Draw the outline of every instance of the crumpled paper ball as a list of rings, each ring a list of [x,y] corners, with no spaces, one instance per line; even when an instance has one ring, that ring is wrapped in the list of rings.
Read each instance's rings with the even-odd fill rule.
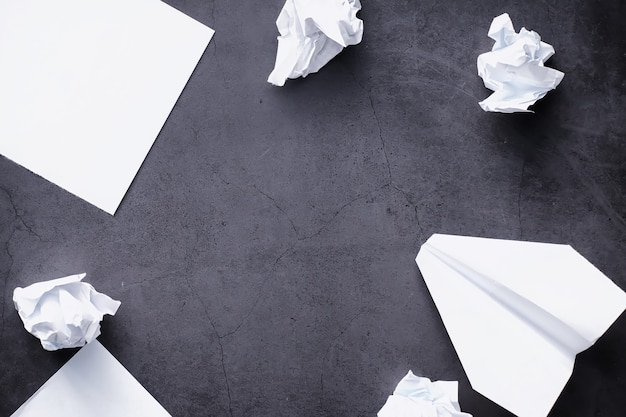
[[[268,82],[281,87],[288,78],[306,77],[309,73],[315,73],[346,47],[361,42],[363,31],[363,22],[355,16],[361,8],[360,0],[287,0],[277,19],[276,24],[280,33],[275,66],[268,78]]]
[[[480,54],[477,60],[478,75],[483,79],[485,86],[495,92],[478,104],[486,111],[509,113],[518,112],[532,112],[527,108],[546,95],[548,91],[556,88],[564,77],[564,73],[543,65],[555,52],[553,46],[541,41],[540,35],[535,32],[522,28],[518,35],[515,31],[509,14],[505,13],[493,19],[488,33],[489,37],[495,41],[491,52]]]
[[[458,400],[458,381],[439,381],[433,382],[428,378],[415,376],[410,369],[407,374],[399,383],[394,391],[377,415],[379,417],[473,417],[469,413],[461,412]]]
[[[36,283],[25,288],[17,287],[13,294],[13,301],[26,330],[41,340],[41,344],[45,350],[52,351],[64,348],[80,347],[92,341],[100,335],[100,322],[105,314],[114,315],[121,303],[104,294],[98,293],[92,285],[80,281],[87,275],[83,273],[53,280]]]

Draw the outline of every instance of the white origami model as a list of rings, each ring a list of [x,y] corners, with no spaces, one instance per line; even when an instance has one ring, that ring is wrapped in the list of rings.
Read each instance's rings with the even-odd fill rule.
[[[590,347],[626,309],[626,293],[568,245],[550,244],[434,234],[422,247],[416,260],[461,362],[474,389],[520,417],[546,417],[572,373],[576,354]]]
[[[415,376],[410,370],[407,375],[400,381],[393,393],[393,395],[389,396],[384,406],[377,414],[378,417],[472,417],[471,414],[461,412],[458,401],[458,381],[439,381],[431,382],[431,379]]]
[[[278,46],[275,67],[267,81],[278,86],[283,86],[288,78],[306,77],[309,73],[315,73],[346,47],[357,44],[361,41],[363,32],[363,22],[355,16],[361,8],[360,0],[287,0],[279,15],[276,24],[280,34],[278,38]]]
[[[493,19],[488,36],[496,41],[491,52],[480,54],[477,60],[478,75],[482,78],[486,87],[494,91],[489,97],[478,104],[486,111],[509,113],[516,112],[531,112],[528,107],[544,96],[548,91],[556,88],[562,80],[564,73],[543,65],[555,52],[552,46],[542,41],[540,36],[535,32],[522,28],[518,35],[515,31],[508,13],[505,13]]]
[[[172,417],[157,401],[96,339],[95,341],[82,348],[29,399],[17,410],[10,417],[156,417]]]
[[[80,282],[86,274],[82,274],[36,283],[24,288],[19,287],[14,290],[13,301],[26,330],[41,340],[41,344],[45,350],[51,351],[63,348],[79,347],[91,342],[100,335],[100,322],[105,314],[114,315],[121,303],[103,294],[99,293],[89,284]]]

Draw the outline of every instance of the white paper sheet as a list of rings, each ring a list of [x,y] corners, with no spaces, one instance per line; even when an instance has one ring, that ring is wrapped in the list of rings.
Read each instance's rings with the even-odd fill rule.
[[[0,0],[0,153],[30,170],[111,214],[115,212],[213,34],[212,30],[158,0]]]
[[[10,417],[138,417],[142,416],[157,417],[172,417],[107,350],[96,340],[81,349],[31,397]]]
[[[528,107],[544,96],[548,91],[556,88],[562,80],[564,73],[543,65],[554,53],[554,48],[550,45],[541,41],[541,37],[535,32],[522,28],[518,35],[515,31],[508,13],[505,13],[493,19],[488,34],[495,42],[491,52],[480,54],[477,60],[478,75],[482,78],[486,87],[494,91],[489,97],[478,104],[486,111],[509,113],[516,112],[531,112]]]
[[[576,354],[590,347],[626,309],[626,294],[595,267],[568,245],[549,244],[435,234],[421,247],[416,260],[461,362],[474,389],[520,417],[546,417],[571,375]]]
[[[96,291],[90,284],[81,282],[85,273],[36,283],[24,288],[18,287],[14,290],[13,301],[26,330],[41,340],[42,347],[46,350],[52,351],[58,349],[79,347],[91,342],[100,335],[100,324],[105,314],[114,315],[122,303]]]
[[[376,416],[381,417],[472,417],[471,414],[461,412],[458,400],[458,381],[439,381],[431,382],[430,378],[417,377],[410,370],[405,377],[400,381],[393,393],[388,399]]]
[[[280,35],[278,39],[278,46],[275,67],[267,81],[278,86],[283,86],[288,78],[306,77],[307,75],[318,71],[347,46],[357,44],[361,41],[363,32],[363,22],[355,16],[361,8],[360,0],[287,0],[276,22]]]

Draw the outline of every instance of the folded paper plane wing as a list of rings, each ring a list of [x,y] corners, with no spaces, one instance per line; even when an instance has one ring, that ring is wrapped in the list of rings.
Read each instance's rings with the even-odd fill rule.
[[[571,375],[576,354],[588,348],[601,336],[626,308],[626,294],[617,286],[569,245],[550,244],[434,234],[422,247],[416,260],[461,362],[474,389],[520,417],[543,417],[547,415]]]

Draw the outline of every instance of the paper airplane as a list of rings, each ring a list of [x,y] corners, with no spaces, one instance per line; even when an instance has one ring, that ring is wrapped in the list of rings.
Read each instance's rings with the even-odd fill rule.
[[[572,373],[576,354],[590,347],[608,328],[626,308],[626,294],[617,286],[569,245],[550,244],[434,234],[421,248],[416,260],[461,362],[474,389],[520,417],[546,417]]]
[[[16,411],[10,417],[92,417],[133,416],[172,417],[145,389],[96,339],[95,340],[82,348],[29,399]]]

